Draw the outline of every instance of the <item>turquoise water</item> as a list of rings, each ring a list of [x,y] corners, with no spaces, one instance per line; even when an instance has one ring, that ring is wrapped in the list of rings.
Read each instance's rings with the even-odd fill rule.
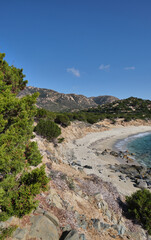
[[[134,153],[135,155],[135,159],[140,163],[147,166],[147,167],[151,167],[151,134],[150,134],[140,137],[137,138],[129,142],[128,141],[127,148],[130,153]]]
[[[130,153],[134,153],[135,154],[134,156],[135,160],[139,162],[141,164],[151,168],[151,132],[146,132],[148,133],[142,133],[135,135],[129,137],[118,142],[117,143],[115,146],[118,150],[124,151],[128,150]]]

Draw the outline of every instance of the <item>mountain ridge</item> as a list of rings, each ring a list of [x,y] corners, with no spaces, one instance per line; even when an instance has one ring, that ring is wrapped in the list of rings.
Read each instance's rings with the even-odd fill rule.
[[[98,107],[96,106],[104,104],[108,103],[111,103],[116,100],[120,100],[119,99],[113,96],[105,95],[94,97],[87,97],[81,94],[76,94],[72,93],[68,94],[60,93],[51,89],[41,88],[29,86],[22,91],[18,94],[18,97],[22,97],[26,95],[30,95],[34,93],[35,92],[39,92],[39,97],[38,97],[36,105],[40,108],[44,108],[51,111],[69,111],[80,110],[93,107]]]

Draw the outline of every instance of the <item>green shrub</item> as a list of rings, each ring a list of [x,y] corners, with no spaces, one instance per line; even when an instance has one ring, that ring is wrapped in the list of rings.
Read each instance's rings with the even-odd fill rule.
[[[48,190],[47,189],[47,184],[49,180],[48,179],[45,173],[45,169],[43,165],[39,168],[35,168],[32,172],[24,172],[19,180],[14,183],[11,183],[11,190],[8,191],[8,181],[3,183],[3,189],[1,186],[0,191],[0,197],[2,197],[1,204],[1,208],[2,212],[0,214],[0,221],[4,221],[8,219],[10,217],[14,215],[18,217],[22,217],[24,215],[29,213],[34,209],[37,207],[37,201],[33,200],[37,193],[38,195],[42,189],[42,191]]]
[[[23,80],[25,76],[22,69],[18,69],[13,66],[9,66],[5,60],[3,60],[4,54],[0,54],[0,173],[1,177],[0,182],[0,221],[5,221],[10,217],[15,215],[20,217],[29,212],[36,206],[36,202],[34,200],[35,195],[46,188],[47,178],[44,169],[41,168],[30,173],[22,173],[23,169],[27,169],[29,163],[36,166],[41,160],[41,157],[37,147],[36,143],[30,143],[30,140],[33,135],[33,124],[36,111],[35,103],[38,96],[38,93],[20,98],[16,97],[17,93],[24,88],[27,82]],[[26,184],[28,177],[32,183]],[[26,177],[26,183],[21,181]]]
[[[53,139],[58,137],[61,133],[61,129],[59,128],[57,124],[49,120],[45,120],[41,119],[35,128],[35,132],[40,135],[48,139],[49,140],[53,140]]]
[[[63,136],[62,138],[58,138],[58,143],[62,143],[64,140]]]
[[[68,116],[64,114],[65,115],[61,114],[58,114],[60,115],[57,115],[55,119],[55,123],[57,123],[64,127],[67,127],[70,123],[69,117]]]
[[[145,229],[148,230],[148,233],[151,234],[151,193],[149,190],[143,189],[145,190],[139,190],[131,195],[132,196],[126,197],[127,207],[128,205],[128,211],[131,217],[135,219],[138,223],[142,224]]]
[[[33,185],[37,184],[36,187],[38,186],[39,189],[37,190],[38,192],[40,188],[42,190],[46,190],[46,186],[48,182],[48,179],[45,173],[45,170],[44,165],[39,168],[34,169],[32,172],[27,173],[27,172],[22,175],[21,180],[21,184],[33,187]],[[35,189],[33,193],[31,188],[31,194],[35,194]]]
[[[12,206],[14,215],[18,217],[21,217],[27,214],[28,214],[34,209],[38,206],[38,202],[34,200],[33,196],[36,194],[32,195],[31,187],[29,186],[23,185],[18,189],[20,190],[16,191],[11,199]],[[39,189],[40,191],[40,188]],[[38,191],[37,192],[38,194]]]
[[[17,228],[17,226],[11,226],[7,228],[0,228],[0,240],[5,240],[10,237],[11,237],[13,233]]]
[[[99,118],[100,117],[90,114],[92,115],[88,115],[87,117],[87,121],[88,123],[93,124],[97,122],[98,122]]]
[[[54,120],[56,116],[57,115],[53,112],[51,112],[45,109],[41,108],[37,108],[36,118],[39,119],[46,119],[46,118],[50,120]]]
[[[38,109],[40,108],[37,108],[36,118],[40,119],[41,118],[46,118],[47,116],[47,110],[42,108]]]
[[[30,142],[30,143],[26,145],[25,154],[27,160],[30,165],[35,166],[37,166],[40,162],[41,164],[42,157],[38,149],[37,143],[35,142]]]

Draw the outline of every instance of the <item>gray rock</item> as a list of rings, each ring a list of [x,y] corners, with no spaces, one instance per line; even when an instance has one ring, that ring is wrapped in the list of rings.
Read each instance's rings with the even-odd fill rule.
[[[98,219],[91,219],[93,226],[96,230],[100,231],[100,220]]]
[[[104,200],[100,200],[102,201],[98,202],[98,204],[97,204],[99,209],[101,209],[105,212],[104,213],[108,210],[108,205]]]
[[[86,217],[83,215],[79,215],[78,219],[77,217],[77,222],[79,227],[85,229],[83,230],[87,229],[88,224],[86,220]]]
[[[119,178],[124,181],[126,181],[125,177],[123,175],[119,175]]]
[[[112,216],[111,212],[108,210],[107,209],[105,213],[109,220],[111,220]]]
[[[147,238],[145,237],[147,236],[141,236],[143,235],[139,232],[126,231],[125,235],[126,234],[129,238],[129,239],[140,240],[151,240],[151,239]]]
[[[71,230],[65,238],[64,240],[80,240],[79,237],[79,235],[77,231],[75,230]]]
[[[50,151],[47,150],[45,151],[48,156],[52,156],[52,153],[51,155]]]
[[[118,225],[112,225],[112,226],[116,231],[117,229],[117,231],[119,235],[123,235],[125,233],[126,229],[123,225],[122,225],[116,224]]]
[[[111,170],[115,170],[117,168],[113,165],[111,165],[110,168]]]
[[[103,200],[103,197],[101,193],[96,193],[94,196],[97,201],[99,202],[99,201]]]
[[[32,216],[31,219],[32,225],[29,233],[29,237],[32,238],[37,238],[43,240],[59,240],[59,236],[58,231],[56,227],[53,222],[48,219],[47,217],[43,216]]]
[[[139,180],[139,182],[137,186],[138,188],[142,189],[146,189],[147,187],[147,183],[142,180]]]
[[[84,234],[80,234],[79,236],[79,240],[86,240],[86,238]]]
[[[13,234],[13,238],[19,239],[20,240],[24,240],[28,231],[29,230],[25,229],[17,228],[15,232]]]
[[[7,226],[6,223],[1,221],[0,224],[0,228],[5,228]]]
[[[47,162],[46,165],[48,169],[52,169],[52,162]]]
[[[47,211],[45,211],[44,214],[44,216],[48,218],[54,225],[58,227],[59,226],[59,222],[58,218],[51,213]]]
[[[83,167],[78,167],[78,169],[81,173],[83,171]]]
[[[66,227],[61,228],[63,232],[68,232],[72,230],[71,226],[69,224],[65,226]]]
[[[111,226],[112,225],[102,222],[100,222],[100,228],[105,229],[109,229]]]
[[[43,215],[45,211],[41,208],[40,207],[36,207],[38,208],[33,212],[37,214],[42,214]]]
[[[111,155],[115,157],[118,157],[118,153],[114,151],[111,151],[110,154]]]
[[[71,166],[77,166],[81,167],[81,162],[80,164],[77,162],[73,161],[71,164]]]

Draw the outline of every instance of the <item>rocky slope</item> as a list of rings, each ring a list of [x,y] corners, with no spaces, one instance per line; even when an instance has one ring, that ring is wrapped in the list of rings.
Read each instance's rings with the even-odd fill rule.
[[[67,94],[59,93],[55,91],[48,89],[32,87],[27,87],[22,91],[20,92],[18,96],[20,97],[24,96],[28,94],[33,94],[34,92],[38,92],[40,93],[39,97],[37,101],[37,106],[41,108],[44,108],[51,111],[69,111],[79,109],[83,109],[92,107],[96,107],[99,105],[105,104],[106,103],[110,103],[118,99],[112,96],[105,96],[93,97],[87,98],[85,95]]]
[[[6,222],[0,225],[4,227],[16,224],[18,227],[10,239],[17,240],[70,240],[126,240],[148,240],[145,232],[140,226],[135,224],[123,215],[122,204],[124,204],[125,199],[123,195],[119,194],[116,188],[110,183],[105,182],[99,177],[95,175],[88,175],[79,167],[63,163],[61,157],[62,151],[66,146],[66,142],[74,141],[76,139],[85,135],[90,132],[95,132],[107,130],[110,126],[110,122],[107,121],[100,124],[92,125],[77,122],[68,127],[62,129],[62,136],[66,138],[65,142],[59,145],[54,147],[54,145],[41,137],[36,135],[33,141],[37,141],[40,151],[43,156],[43,164],[45,164],[47,176],[50,177],[49,187],[48,191],[37,195],[36,199],[39,200],[39,207],[29,215],[25,216],[21,219],[13,217]]]
[[[88,99],[92,99],[96,104],[100,105],[108,103],[111,103],[119,99],[117,98],[112,96],[104,95],[105,96],[92,97]]]

